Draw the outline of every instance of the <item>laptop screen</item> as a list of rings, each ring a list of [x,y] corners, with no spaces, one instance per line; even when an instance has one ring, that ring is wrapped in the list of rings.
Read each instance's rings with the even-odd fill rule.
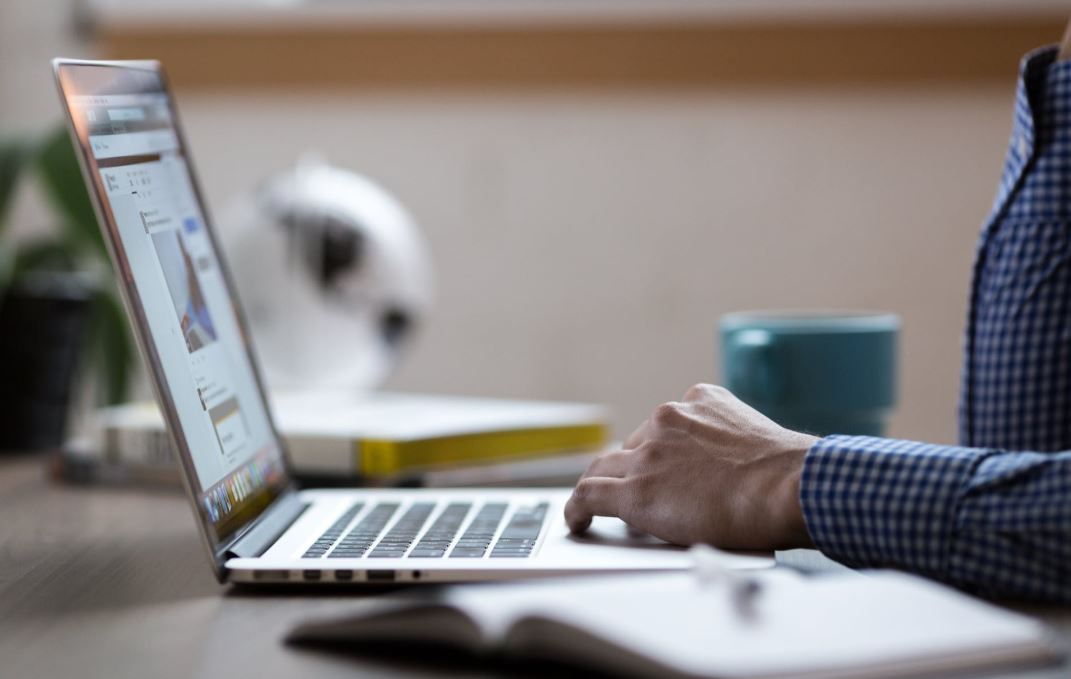
[[[288,484],[284,455],[271,422],[232,289],[190,171],[189,156],[176,127],[174,105],[156,66],[59,64],[58,71],[61,88],[102,211],[135,328],[157,387],[158,399],[175,440],[209,538],[217,545],[261,512]]]

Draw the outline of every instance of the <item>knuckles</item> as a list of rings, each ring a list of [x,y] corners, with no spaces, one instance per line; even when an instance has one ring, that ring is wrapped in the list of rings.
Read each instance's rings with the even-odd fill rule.
[[[655,408],[651,420],[656,426],[668,428],[680,427],[690,420],[689,409],[694,409],[697,403],[701,404],[705,402],[718,404],[727,402],[733,398],[732,394],[723,386],[704,383],[698,383],[689,388],[680,402],[674,401],[664,403]]]
[[[698,400],[709,394],[712,387],[714,386],[706,383],[698,383],[693,385],[686,391],[684,396],[685,400]]]
[[[659,405],[655,410],[652,417],[656,425],[664,427],[671,427],[684,421],[685,418],[684,405],[678,402],[669,402]]]
[[[591,461],[581,476],[581,481],[589,477],[596,476],[598,467],[600,466],[600,462],[606,454],[604,453],[599,455]]]
[[[686,392],[684,398],[687,401],[693,401],[709,399],[723,398],[730,393],[725,387],[707,383],[697,383],[690,387]]]
[[[583,503],[591,494],[594,482],[591,478],[583,478],[578,481],[572,493],[572,499],[579,503]]]
[[[657,463],[665,457],[665,453],[661,447],[652,444],[648,444],[639,448],[636,452],[639,462],[641,468],[647,467]]]

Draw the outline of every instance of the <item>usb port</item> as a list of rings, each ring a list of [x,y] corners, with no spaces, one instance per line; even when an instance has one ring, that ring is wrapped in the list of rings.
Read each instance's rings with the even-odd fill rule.
[[[367,570],[367,581],[386,582],[390,582],[395,580],[395,570]]]
[[[335,570],[335,580],[340,581],[351,581],[353,578],[353,570]]]
[[[318,570],[303,570],[303,576],[304,580],[309,581],[319,581],[322,576],[322,572]]]

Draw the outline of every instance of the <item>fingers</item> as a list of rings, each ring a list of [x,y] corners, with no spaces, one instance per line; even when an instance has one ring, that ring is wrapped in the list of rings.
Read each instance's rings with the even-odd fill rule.
[[[626,451],[611,451],[602,454],[595,458],[584,473],[582,478],[593,477],[607,477],[622,478],[628,475],[631,464],[631,454]]]
[[[650,535],[649,533],[634,526],[630,524],[626,526],[628,535],[633,538],[641,538],[646,537]]]
[[[580,480],[565,507],[565,517],[570,530],[575,533],[581,533],[589,527],[593,516],[608,516],[621,518],[621,510],[624,505],[626,482],[620,478],[591,477]]]
[[[624,449],[629,450],[634,449],[638,447],[647,440],[650,423],[650,420],[646,420],[631,434],[626,438],[623,444]]]

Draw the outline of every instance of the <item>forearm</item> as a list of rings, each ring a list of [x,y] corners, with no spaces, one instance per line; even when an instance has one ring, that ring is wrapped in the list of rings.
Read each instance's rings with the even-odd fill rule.
[[[1037,599],[1071,601],[1071,452],[1047,454],[942,446],[887,439],[837,436],[820,440],[806,455],[800,485],[800,501],[807,529],[817,548],[839,560],[858,567],[896,567],[928,575],[981,593]]]

